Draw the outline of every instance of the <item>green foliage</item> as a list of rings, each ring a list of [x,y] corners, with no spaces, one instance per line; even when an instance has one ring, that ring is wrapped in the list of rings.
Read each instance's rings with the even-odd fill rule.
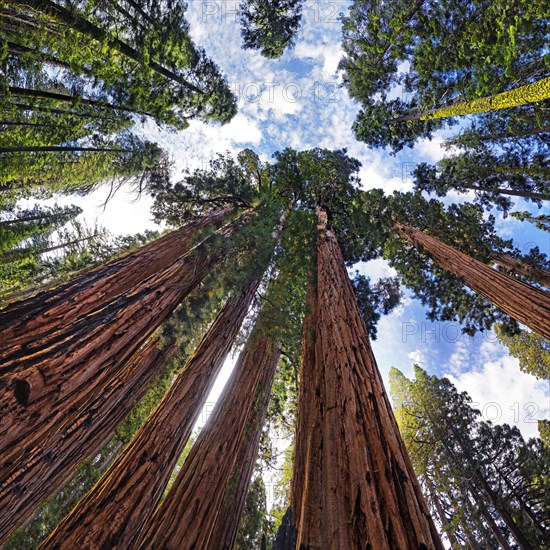
[[[518,429],[507,425],[494,425],[481,419],[481,413],[470,406],[471,400],[466,393],[459,393],[448,379],[429,375],[419,367],[415,365],[415,381],[409,380],[394,367],[390,372],[390,389],[400,429],[414,466],[429,502],[442,525],[442,517],[436,510],[436,497],[446,516],[446,530],[455,536],[460,545],[468,543],[468,533],[474,534],[474,540],[495,540],[484,523],[478,520],[481,508],[490,508],[496,522],[504,533],[509,533],[510,523],[504,516],[510,515],[515,525],[535,548],[541,547],[550,518],[547,513],[548,497],[546,489],[550,472],[550,452],[539,440],[524,441]]]
[[[240,5],[241,34],[243,39],[243,48],[260,50],[262,55],[270,59],[275,59],[281,57],[286,49],[293,45],[300,27],[302,12],[302,0],[244,0]]]
[[[511,355],[519,360],[519,365],[521,370],[540,379],[546,380],[550,379],[550,343],[543,337],[531,332],[524,330],[519,331],[519,333],[512,335],[507,334],[505,327],[498,324],[494,327],[496,336],[501,344],[507,346]]]
[[[262,538],[266,531],[267,514],[266,499],[266,491],[264,482],[261,476],[256,476],[253,480],[247,493],[246,502],[241,522],[236,541],[235,548],[239,550],[256,550],[260,547]]]
[[[412,146],[418,138],[430,138],[434,130],[442,126],[442,122],[428,124],[420,115],[432,109],[489,96],[542,79],[550,74],[550,57],[547,50],[547,28],[550,12],[546,2],[539,0],[530,3],[501,0],[489,2],[462,0],[447,0],[443,2],[390,0],[382,3],[369,0],[355,0],[343,22],[343,44],[344,56],[339,65],[344,71],[344,82],[351,96],[359,101],[363,107],[353,125],[357,138],[373,146],[390,146],[395,153],[405,146]],[[416,120],[408,122],[393,120],[414,113]],[[403,99],[389,99],[390,95],[400,91]],[[450,118],[445,124],[454,124]],[[500,117],[507,118],[508,112]]]

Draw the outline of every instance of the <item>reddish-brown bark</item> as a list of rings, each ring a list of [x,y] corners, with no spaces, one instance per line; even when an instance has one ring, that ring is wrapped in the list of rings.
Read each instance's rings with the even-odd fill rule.
[[[11,304],[0,312],[0,365],[11,354],[19,350],[23,350],[41,336],[62,325],[73,323],[79,318],[130,289],[137,284],[166,267],[189,250],[192,239],[200,230],[210,225],[219,226],[228,213],[229,209],[219,209],[128,254],[89,271],[60,286],[40,293],[26,300]],[[6,373],[5,367],[0,367],[0,373]]]
[[[310,448],[309,463],[320,461],[302,486],[302,507],[297,548],[366,548],[394,550],[405,550],[422,548],[444,550],[423,497],[387,397],[336,239],[331,231],[321,231],[318,246],[317,298],[315,326],[315,376],[320,381],[317,399],[307,400],[320,408],[320,442]],[[320,506],[322,520],[320,525],[308,525],[309,519],[305,511]],[[318,547],[303,539],[302,532],[320,530]]]
[[[395,227],[399,235],[416,247],[422,247],[436,264],[454,274],[463,278],[466,285],[514,319],[525,325],[535,332],[550,339],[550,293],[534,287],[496,270],[485,264],[457,250],[436,238],[426,234],[417,228],[396,223]]]
[[[253,404],[246,419],[244,431],[240,439],[232,472],[219,508],[209,541],[209,547],[213,550],[233,550],[251,481],[258,453],[263,424],[265,420],[275,372],[279,357],[279,346],[274,346],[270,343],[266,342],[263,344],[272,346],[273,356],[265,355],[261,358],[266,362],[262,365],[250,365],[261,371],[260,377]]]
[[[114,549],[132,548],[159,501],[187,441],[200,410],[238,333],[239,329],[258,287],[257,280],[249,285],[243,293],[231,299],[214,322],[191,358],[156,409],[112,466],[70,514],[63,521],[41,548],[45,549],[85,547],[91,549],[107,548]]]
[[[534,267],[521,262],[510,256],[505,254],[494,254],[491,259],[496,264],[501,267],[506,271],[513,275],[519,275],[527,279],[538,283],[550,289],[550,272],[546,270]]]
[[[39,445],[25,450],[22,460],[12,469],[4,469],[0,477],[0,545],[11,532],[31,519],[34,511],[41,501],[62,488],[64,483],[80,463],[103,446],[120,423],[144,395],[151,380],[158,373],[175,351],[175,346],[170,346],[165,349],[159,347],[159,337],[154,337],[136,353],[116,377],[110,381],[90,403],[80,411],[76,418]]]
[[[218,542],[211,539],[218,514],[223,507],[224,498],[232,498],[230,484],[236,458],[242,441],[247,419],[255,402],[259,386],[271,380],[279,358],[280,347],[267,336],[251,337],[240,355],[228,385],[212,416],[199,435],[168,494],[152,518],[139,548],[196,548],[217,550],[226,546],[218,546]]]
[[[223,253],[222,249],[209,253],[205,244],[194,249],[157,274],[152,276],[108,304],[82,317],[75,323],[60,328],[29,346],[25,357],[10,357],[4,365],[9,372],[12,365],[24,362],[26,368],[17,373],[17,377],[3,376],[0,388],[0,407],[3,413],[0,422],[0,462],[3,468],[10,467],[20,459],[25,448],[37,445],[59,428],[76,417],[80,408],[86,405],[102,387],[118,374],[132,355],[160,325],[183,299],[202,281],[211,267],[219,261]],[[239,227],[240,221],[226,227],[220,234],[227,237]]]

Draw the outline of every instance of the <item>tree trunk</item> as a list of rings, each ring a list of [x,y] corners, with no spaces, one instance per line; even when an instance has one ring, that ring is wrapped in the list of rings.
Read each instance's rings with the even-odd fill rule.
[[[226,533],[220,533],[221,539],[214,540],[212,536],[216,520],[220,518],[222,530],[228,517],[218,517],[221,511],[240,499],[243,510],[245,495],[236,493],[249,483],[249,477],[242,483],[233,475],[236,468],[239,476],[250,472],[254,463],[244,472],[238,472],[239,466],[236,462],[239,451],[246,453],[249,442],[245,431],[247,420],[252,415],[258,392],[263,393],[266,404],[265,391],[270,387],[280,354],[280,346],[268,337],[253,331],[238,359],[230,380],[214,412],[193,446],[168,494],[152,518],[145,531],[140,548],[156,549],[161,548],[198,548],[206,550],[216,550],[233,547],[223,543]]]
[[[158,373],[175,351],[174,345],[163,350],[159,346],[159,338],[153,338],[135,354],[122,370],[119,375],[103,388],[96,398],[80,411],[76,418],[51,436],[46,443],[33,448],[25,449],[24,459],[14,468],[7,471],[3,470],[0,479],[0,545],[14,529],[23,525],[32,518],[34,511],[43,500],[61,489],[67,479],[80,463],[102,447],[138,401],[144,396],[153,377]]]
[[[487,523],[489,528],[503,550],[512,550],[512,548],[508,542],[502,531],[496,523],[494,519],[482,501],[476,499],[480,510],[483,517]]]
[[[219,227],[230,211],[227,207],[215,211],[132,252],[89,271],[60,286],[40,293],[24,301],[11,304],[0,312],[0,340],[3,344],[0,350],[0,364],[5,363],[9,355],[19,350],[23,350],[56,328],[73,323],[99,306],[113,300],[137,284],[165,268],[188,251],[193,239],[199,231],[211,225]],[[23,369],[15,365],[9,371],[5,366],[0,368],[0,375]]]
[[[157,505],[191,433],[193,426],[237,335],[260,282],[254,281],[240,294],[231,299],[219,314],[200,344],[159,405],[112,466],[88,494],[64,520],[40,548],[45,549],[76,547],[122,549],[134,548],[141,533]]]
[[[141,64],[145,64],[143,54],[101,28],[94,25],[76,12],[65,8],[64,7],[49,0],[33,0],[34,7],[62,21],[71,28],[88,36],[101,43],[107,41],[112,48],[118,51],[125,56]],[[147,65],[150,69],[173,81],[178,83],[189,90],[197,94],[204,95],[204,91],[184,79],[180,76],[153,60],[148,60]],[[20,0],[15,0],[19,4],[25,4]]]
[[[436,238],[426,234],[417,228],[396,223],[395,228],[398,234],[416,247],[422,247],[432,260],[442,268],[464,279],[466,285],[504,312],[542,336],[550,339],[550,294],[500,272],[465,254],[455,249]]]
[[[5,371],[10,372],[15,365],[22,367],[15,376],[3,376],[0,397],[0,404],[3,414],[0,420],[0,462],[5,468],[17,462],[27,448],[40,444],[77,415],[80,408],[86,405],[102,387],[114,378],[133,354],[192,290],[196,288],[210,270],[223,256],[223,248],[210,253],[203,243],[158,273],[153,275],[109,303],[79,318],[75,323],[52,329],[52,333],[7,358]],[[237,222],[225,228],[221,235],[228,238],[242,223]]]
[[[319,548],[323,547],[322,530],[323,517],[322,498],[322,486],[315,481],[320,479],[322,462],[321,407],[321,389],[320,370],[316,369],[315,354],[315,340],[317,291],[313,281],[314,277],[310,276],[310,281],[306,293],[306,314],[303,327],[301,369],[299,387],[297,422],[295,438],[293,473],[291,485],[290,507],[292,511],[290,516],[292,520],[291,531],[296,533],[296,548]]]
[[[512,275],[519,275],[538,283],[550,289],[550,271],[533,267],[521,262],[509,255],[502,253],[496,253],[492,255],[491,260],[499,266],[503,268]]]
[[[317,401],[321,411],[321,445],[313,449],[309,461],[320,459],[320,475],[302,489],[302,510],[308,510],[308,500],[322,495],[321,548],[369,548],[399,550],[424,548],[444,550],[423,497],[384,388],[337,241],[332,232],[321,230],[318,245],[317,297],[315,339],[315,369],[321,386]],[[300,536],[307,518],[301,517],[297,547],[313,549],[317,547],[304,544]]]
[[[258,453],[262,431],[269,403],[274,376],[280,353],[279,346],[275,346],[270,342],[262,343],[273,348],[273,357],[265,356],[265,364],[252,366],[261,370],[260,379],[253,403],[245,423],[244,431],[240,439],[232,472],[209,539],[209,547],[213,550],[233,550],[237,536]],[[256,346],[262,346],[261,340]]]
[[[517,196],[527,198],[534,200],[550,200],[550,195],[543,193],[534,192],[530,191],[524,191],[516,190],[505,188],[500,188],[486,187],[475,185],[461,184],[456,187],[460,189],[465,189],[496,194],[501,195],[506,195]]]
[[[459,544],[457,539],[454,533],[454,529],[452,530],[448,528],[450,525],[438,495],[437,490],[434,486],[428,475],[426,473],[425,478],[430,498],[432,501],[436,510],[442,526],[442,530],[448,539],[451,544],[452,548],[458,548]]]
[[[540,102],[546,99],[550,98],[550,77],[532,83],[494,95],[469,101],[441,107],[437,109],[408,114],[388,121],[387,124],[392,125],[407,121],[418,120],[429,120],[483,113]]]

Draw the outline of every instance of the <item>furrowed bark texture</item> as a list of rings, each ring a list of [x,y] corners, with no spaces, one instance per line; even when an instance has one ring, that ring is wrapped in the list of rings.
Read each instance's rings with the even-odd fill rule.
[[[422,247],[433,261],[443,268],[464,279],[465,284],[511,317],[550,340],[550,293],[541,290],[498,271],[467,255],[455,249],[436,238],[426,234],[417,228],[400,224],[394,224],[398,234],[416,247]]]
[[[107,305],[82,317],[75,323],[59,328],[43,339],[36,341],[24,360],[28,366],[15,377],[3,376],[0,385],[0,465],[8,469],[23,457],[24,449],[38,445],[62,426],[76,417],[80,408],[86,405],[113,377],[117,376],[128,360],[192,290],[197,287],[209,271],[223,256],[223,248],[209,254],[206,241],[158,273],[151,276]],[[237,229],[241,222],[236,222],[221,230],[220,234],[226,238]],[[7,369],[23,360],[16,356],[8,361]]]
[[[11,304],[0,312],[0,365],[11,355],[17,352],[26,353],[35,340],[62,325],[76,322],[78,318],[104,304],[130,289],[135,285],[163,269],[180,257],[189,250],[191,240],[198,231],[210,225],[219,227],[225,217],[229,214],[229,209],[219,209],[142,247],[138,250],[85,273],[62,285],[34,296],[21,302]],[[0,366],[0,375],[4,374],[7,368]],[[14,365],[12,372],[18,368]]]
[[[255,404],[258,387],[271,379],[279,359],[280,347],[269,338],[263,337],[249,339],[240,355],[228,386],[214,413],[199,435],[168,494],[150,521],[139,548],[178,550],[183,548],[220,549],[211,539],[211,534],[224,499],[232,489],[230,483],[237,454],[243,438],[247,418]]]
[[[90,549],[123,549],[134,548],[142,530],[155,509],[189,437],[202,406],[230,350],[259,285],[258,281],[254,281],[240,294],[231,299],[217,317],[191,358],[156,409],[112,466],[70,514],[64,520],[41,547],[43,549],[76,548],[80,546]]]
[[[538,283],[550,289],[550,272],[546,270],[533,267],[525,264],[506,254],[496,254],[490,259],[495,263],[513,275],[519,275]]]
[[[303,539],[301,532],[319,527],[306,525],[310,518],[302,512],[297,548],[332,548],[336,549],[369,548],[379,550],[444,549],[423,497],[387,397],[337,242],[332,232],[322,230],[318,244],[318,276],[315,337],[315,370],[320,383],[317,398],[320,408],[321,442],[311,448],[310,460],[320,460],[320,467],[315,467],[302,490],[302,510],[312,506],[311,499],[318,499],[321,493],[321,546],[316,546]]]
[[[41,501],[60,490],[79,464],[103,446],[134,406],[145,394],[152,379],[173,355],[176,347],[170,346],[165,349],[159,348],[159,339],[154,337],[136,353],[116,377],[112,379],[90,403],[80,411],[76,418],[54,433],[41,444],[25,450],[24,460],[8,471],[3,470],[0,479],[0,545],[13,530],[28,522]]]
[[[317,297],[316,284],[310,280],[306,295],[306,315],[303,328],[301,366],[293,473],[290,502],[292,524],[290,529],[286,528],[291,534],[296,530],[298,539],[298,548],[321,548],[323,544],[322,533],[323,515],[322,486],[315,481],[321,478],[322,458],[321,406],[321,384],[320,371],[316,368],[315,355],[315,344]]]
[[[267,412],[273,381],[280,354],[280,347],[265,341],[264,345],[272,346],[273,358],[267,354],[262,357],[266,362],[262,365],[252,365],[261,370],[260,377],[253,404],[246,419],[244,431],[240,439],[232,472],[226,489],[224,498],[217,513],[216,520],[209,541],[209,547],[213,550],[232,550],[237,536],[259,448],[262,430]]]

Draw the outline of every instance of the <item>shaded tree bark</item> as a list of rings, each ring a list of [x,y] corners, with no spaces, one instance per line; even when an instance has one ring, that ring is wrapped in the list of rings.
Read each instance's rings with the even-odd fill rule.
[[[237,536],[258,453],[262,431],[269,403],[274,376],[278,363],[280,352],[280,346],[274,345],[264,337],[265,342],[257,342],[257,347],[264,345],[272,347],[273,357],[270,358],[268,353],[262,357],[266,363],[252,366],[261,370],[260,378],[252,406],[246,419],[244,430],[237,449],[235,462],[226,488],[224,497],[219,508],[209,541],[209,547],[213,550],[233,550]]]
[[[14,376],[2,376],[0,406],[3,412],[0,422],[0,462],[4,468],[12,466],[23,456],[24,449],[37,445],[75,417],[81,407],[85,406],[102,387],[118,374],[132,355],[160,325],[189,293],[199,285],[209,271],[223,256],[223,247],[213,251],[208,250],[209,238],[202,245],[192,250],[160,272],[146,279],[108,304],[81,317],[73,324],[51,329],[52,333],[34,343],[21,353],[8,356],[5,365],[9,373],[14,364],[25,366]],[[242,220],[228,226],[220,233],[222,237],[229,237],[241,224]]]
[[[434,237],[424,233],[417,228],[400,224],[395,224],[395,228],[398,234],[414,246],[423,248],[432,260],[441,267],[464,279],[465,284],[504,312],[542,336],[550,339],[550,294],[498,271],[483,263],[457,250]]]
[[[238,359],[235,369],[219,403],[210,419],[199,435],[168,494],[152,518],[145,532],[140,548],[196,548],[216,550],[232,547],[221,532],[222,538],[214,540],[212,536],[218,514],[233,501],[242,498],[241,511],[246,495],[237,494],[250,479],[240,480],[232,475],[239,466],[236,461],[240,451],[247,455],[249,443],[245,429],[256,404],[258,391],[262,393],[271,385],[280,354],[280,345],[274,342],[267,336],[262,336],[253,331]],[[254,461],[244,472],[238,472],[238,477],[251,471]],[[223,528],[230,517],[220,517]],[[259,434],[255,439],[259,442]]]
[[[387,397],[336,239],[332,232],[322,229],[318,241],[317,297],[315,335],[315,369],[321,383],[317,401],[320,407],[321,445],[313,449],[309,460],[321,460],[310,485],[304,484],[302,491],[302,510],[306,510],[310,498],[318,498],[319,486],[322,497],[322,547],[304,543],[301,537],[307,518],[302,515],[298,538],[298,548],[370,548],[394,550],[417,548],[444,549],[423,497]]]
[[[145,245],[139,249],[82,274],[70,281],[57,287],[38,294],[26,300],[11,304],[0,312],[0,340],[3,344],[0,350],[0,365],[6,361],[9,355],[25,349],[42,336],[63,325],[75,323],[78,318],[90,312],[97,307],[114,299],[148,277],[162,270],[189,250],[192,240],[199,231],[209,226],[219,227],[229,212],[229,208],[222,208],[158,239]],[[0,369],[0,374],[22,370],[22,365],[13,365],[9,372],[4,364]]]
[[[76,418],[51,436],[46,442],[25,451],[24,459],[14,468],[7,471],[3,470],[0,479],[0,545],[13,530],[22,526],[32,518],[34,512],[42,500],[59,491],[75,469],[82,461],[103,447],[117,427],[137,403],[144,396],[153,377],[158,373],[175,351],[175,346],[170,346],[165,349],[159,348],[159,337],[152,337],[131,359],[116,377],[102,389],[101,393],[79,412]]]
[[[40,548],[46,549],[74,547],[124,549],[134,547],[143,529],[158,503],[187,441],[204,402],[229,352],[259,285],[259,281],[254,281],[240,294],[231,299],[219,314],[193,355],[159,405],[112,466],[79,504],[63,521]]]

